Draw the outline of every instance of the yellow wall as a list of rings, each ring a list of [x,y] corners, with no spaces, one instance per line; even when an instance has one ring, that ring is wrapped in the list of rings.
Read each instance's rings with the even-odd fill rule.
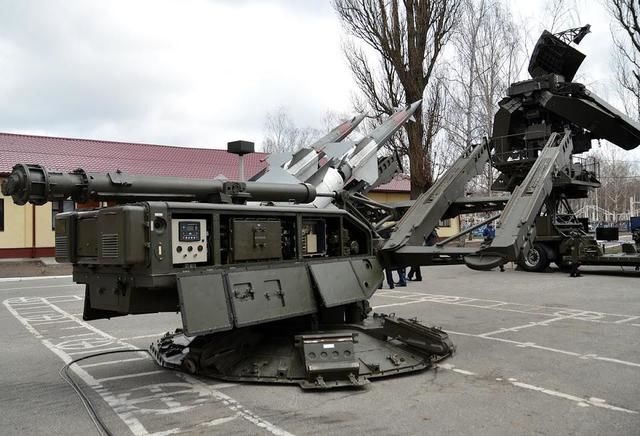
[[[387,203],[402,202],[410,200],[410,194],[407,192],[371,192],[366,195],[373,200],[382,203]],[[446,238],[454,235],[460,232],[461,225],[460,224],[460,218],[457,217],[450,220],[449,226],[440,226],[437,231],[439,238]]]
[[[456,217],[449,220],[449,226],[440,225],[437,231],[439,238],[446,238],[454,235],[460,232],[460,218]]]
[[[5,248],[32,248],[32,242],[33,205],[18,206],[14,204],[10,197],[5,197],[0,194],[0,198],[4,198],[4,231],[0,231],[0,249]],[[36,247],[53,247],[55,239],[52,228],[51,209],[51,204],[48,203],[42,206],[35,206],[36,220]]]
[[[367,195],[368,197],[377,202],[384,203],[389,203],[409,201],[410,197],[409,193],[393,192],[369,192]]]

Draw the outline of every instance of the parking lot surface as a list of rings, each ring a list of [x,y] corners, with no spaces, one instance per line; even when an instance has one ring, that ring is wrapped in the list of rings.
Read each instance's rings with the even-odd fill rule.
[[[160,368],[144,353],[113,354],[83,361],[72,373],[90,397],[100,415],[114,434],[325,434],[420,434],[491,435],[540,434],[640,435],[640,274],[584,267],[584,277],[573,279],[562,273],[526,273],[509,268],[504,272],[476,272],[461,266],[423,267],[423,282],[411,282],[406,288],[382,289],[371,300],[376,311],[417,318],[428,324],[440,326],[450,334],[459,351],[434,370],[375,381],[365,388],[308,393],[293,385],[285,386],[234,383],[198,378]],[[86,323],[82,321],[83,287],[73,284],[69,276],[0,282],[0,343],[2,351],[0,378],[0,417],[4,434],[95,434],[95,429],[76,393],[57,375],[64,362],[101,351],[143,348],[163,333],[181,326],[178,314],[152,314]]]

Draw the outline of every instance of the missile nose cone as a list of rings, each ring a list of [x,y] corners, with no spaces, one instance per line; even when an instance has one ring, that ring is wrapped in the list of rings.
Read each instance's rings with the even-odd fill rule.
[[[409,113],[412,113],[416,111],[419,106],[421,105],[422,101],[422,99],[420,99],[408,106],[407,110],[405,110]]]
[[[366,114],[362,114],[355,116],[351,121],[351,123],[354,127],[358,125],[363,121],[366,116]]]

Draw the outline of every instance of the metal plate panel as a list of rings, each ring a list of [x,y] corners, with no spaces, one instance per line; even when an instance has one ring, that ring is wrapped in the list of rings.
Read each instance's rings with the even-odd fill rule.
[[[355,272],[362,290],[366,298],[370,298],[371,296],[378,288],[383,279],[383,268],[375,257],[369,257],[362,259],[352,259],[350,262]]]
[[[253,270],[231,273],[227,274],[228,286],[236,325],[239,327],[312,313],[316,312],[316,305],[311,284],[311,280],[304,265],[293,266],[293,267],[264,270]]]
[[[186,275],[176,277],[183,325],[186,335],[194,335],[228,330],[232,329],[232,322],[228,306],[222,273],[214,273],[210,274]]]
[[[365,297],[360,285],[359,280],[354,271],[349,260],[346,259],[341,261],[313,264],[309,266],[312,275],[317,286],[325,307],[332,307],[365,299]]]
[[[282,258],[281,237],[282,230],[280,221],[266,220],[248,220],[234,219],[232,226],[232,244],[231,248],[234,262],[250,260],[259,260],[278,259]]]

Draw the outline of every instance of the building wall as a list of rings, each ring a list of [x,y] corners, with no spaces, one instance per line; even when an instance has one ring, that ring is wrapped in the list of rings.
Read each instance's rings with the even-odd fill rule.
[[[373,200],[382,203],[387,203],[402,202],[410,200],[410,194],[407,192],[371,192],[366,195]],[[460,232],[461,225],[460,218],[458,217],[448,220],[445,226],[442,222],[437,231],[440,239],[452,236]]]
[[[377,202],[383,203],[387,203],[402,202],[407,201],[411,198],[408,192],[371,192],[367,194],[368,197]]]
[[[30,257],[53,256],[55,241],[54,233],[52,229],[51,208],[50,203],[38,207],[31,205],[19,206],[15,205],[10,197],[5,197],[0,194],[0,198],[4,203],[4,230],[0,231],[0,258]],[[35,214],[35,248],[33,238],[34,222],[34,212]]]
[[[441,224],[437,230],[439,240],[440,239],[447,238],[456,234],[460,232],[461,225],[459,216],[451,219],[441,223]]]

